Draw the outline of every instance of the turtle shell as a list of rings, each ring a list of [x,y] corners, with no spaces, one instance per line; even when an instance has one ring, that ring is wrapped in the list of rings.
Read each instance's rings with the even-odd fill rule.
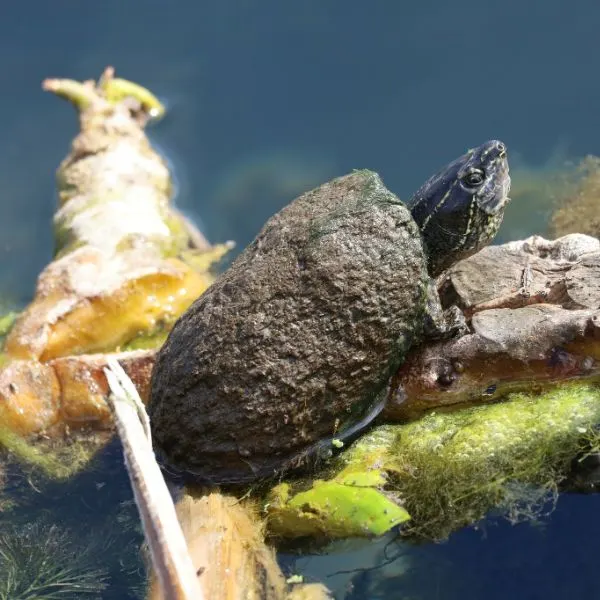
[[[172,467],[193,474],[198,481],[216,483],[244,483],[302,465],[311,457],[366,426],[381,410],[388,378],[402,362],[412,343],[421,333],[428,281],[426,257],[417,225],[402,202],[384,186],[377,173],[358,170],[303,194],[271,218],[256,238],[177,322],[159,353],[153,373],[149,411],[156,451]]]

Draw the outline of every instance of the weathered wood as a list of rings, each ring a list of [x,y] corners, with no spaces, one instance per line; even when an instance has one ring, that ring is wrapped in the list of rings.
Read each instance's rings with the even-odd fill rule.
[[[176,507],[178,517],[185,535],[191,557],[204,593],[204,597],[222,600],[237,600],[253,599],[277,600],[286,596],[286,582],[277,564],[273,551],[265,546],[259,524],[260,520],[243,506],[237,498],[216,493],[194,495],[186,494]],[[148,600],[164,600],[157,579],[153,576]]]
[[[509,391],[531,391],[536,387],[576,378],[594,378],[600,376],[600,242],[595,238],[574,234],[552,241],[535,236],[526,240],[487,248],[449,270],[441,285],[443,301],[447,304],[456,304],[471,317],[469,334],[461,338],[424,346],[412,353],[393,379],[384,416],[389,420],[405,420],[425,410],[446,405],[494,399]],[[534,297],[539,303],[529,303]]]
[[[122,443],[124,459],[152,559],[153,566],[166,600],[203,600],[204,595],[186,545],[170,494],[155,459],[152,447],[148,417],[132,382],[128,379],[117,361],[112,359],[105,373],[111,389],[109,400],[115,419],[118,433]],[[208,563],[211,557],[206,557]]]
[[[66,79],[45,80],[43,88],[71,101],[78,111],[80,130],[57,173],[58,206],[54,216],[55,259],[45,267],[38,279],[33,299],[5,334],[0,359],[0,424],[20,436],[43,432],[47,436],[59,436],[69,429],[113,427],[106,403],[106,385],[101,366],[90,357],[78,358],[85,353],[111,352],[141,344],[159,346],[175,320],[215,279],[210,267],[232,247],[231,243],[211,246],[200,232],[172,205],[172,180],[166,160],[151,146],[143,128],[151,118],[164,114],[164,108],[152,94],[135,83],[116,78],[109,67],[98,82],[79,82]],[[142,394],[149,379],[149,368],[144,379],[134,378]],[[53,364],[49,362],[66,356],[73,358]],[[145,358],[137,370],[145,370]]]

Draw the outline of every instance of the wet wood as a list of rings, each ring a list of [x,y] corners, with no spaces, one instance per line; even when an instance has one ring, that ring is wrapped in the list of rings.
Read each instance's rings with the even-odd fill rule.
[[[191,233],[192,226],[171,206],[172,180],[167,163],[151,145],[143,128],[152,115],[164,112],[164,108],[146,89],[116,77],[109,67],[98,82],[80,82],[58,79],[44,81],[44,88],[71,100],[78,110],[80,130],[57,172],[58,204],[54,217],[55,258],[39,276],[33,300],[19,317],[7,337],[3,351],[12,358],[46,361],[60,356],[113,350],[144,333],[151,333],[178,317],[213,281],[210,272],[194,269],[184,257],[194,246],[198,252],[210,252],[210,246],[199,231]]]
[[[109,67],[98,81],[79,82],[66,79],[46,79],[43,88],[71,101],[77,109],[81,129],[57,172],[58,204],[54,217],[55,257],[39,276],[32,301],[17,318],[5,337],[0,358],[0,417],[2,425],[23,436],[39,433],[49,436],[83,428],[110,429],[113,423],[106,402],[106,382],[102,371],[104,353],[117,351],[138,341],[159,346],[177,317],[215,280],[210,267],[232,247],[231,243],[211,246],[202,234],[172,205],[172,177],[165,159],[151,146],[143,128],[151,118],[164,114],[164,107],[149,91],[134,83],[114,77],[114,70]],[[146,357],[136,353],[130,374],[145,397],[151,366]]]
[[[150,377],[156,352],[143,350],[119,353],[70,356],[55,359],[44,363],[34,360],[12,360],[0,370],[0,421],[14,432],[26,436],[43,432],[46,436],[59,436],[69,430],[75,433],[79,430],[113,430],[114,424],[108,402],[109,389],[104,370],[110,359],[118,360],[134,383],[142,399],[146,401],[149,393]]]
[[[236,600],[255,599],[276,600],[284,598],[287,592],[286,581],[277,564],[274,552],[265,546],[259,524],[260,520],[235,497],[216,493],[203,494],[199,492],[194,495],[186,494],[177,505],[177,514],[186,538],[190,554],[204,593],[204,597],[226,600]],[[148,600],[164,600],[157,579],[153,577]]]

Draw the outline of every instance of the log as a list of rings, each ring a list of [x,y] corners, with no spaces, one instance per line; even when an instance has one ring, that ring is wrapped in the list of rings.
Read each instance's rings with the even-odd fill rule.
[[[442,301],[445,305],[456,304],[470,319],[470,333],[460,338],[423,346],[415,350],[393,378],[384,415],[386,420],[403,421],[436,407],[500,398],[510,391],[529,391],[573,379],[596,380],[600,374],[600,240],[584,235],[572,234],[552,241],[536,236],[524,240],[487,248],[451,268],[440,283]]]
[[[446,306],[457,304],[469,318],[470,333],[460,338],[424,345],[413,350],[391,382],[384,419],[403,422],[435,407],[494,400],[509,392],[530,391],[573,379],[595,380],[600,373],[600,242],[588,236],[572,234],[551,242],[537,235],[525,240],[487,248],[451,268],[440,281],[441,298]],[[53,359],[42,365],[17,360],[0,372],[0,393],[4,398],[3,410],[4,422],[13,424],[14,429],[27,434],[51,429],[54,423],[66,423],[73,428],[88,426],[110,430],[112,423],[106,403],[107,386],[102,370],[111,354],[92,354]],[[149,380],[155,356],[155,349],[115,354],[135,383],[144,401],[148,398]],[[15,387],[16,380],[24,383]]]
[[[176,318],[215,280],[212,268],[233,245],[229,243],[211,246],[201,233],[172,205],[172,182],[167,163],[149,143],[143,127],[154,117],[162,116],[165,109],[149,91],[134,83],[115,77],[113,68],[107,68],[98,82],[81,82],[65,79],[46,79],[43,88],[72,102],[79,113],[80,130],[57,172],[58,204],[54,217],[55,259],[40,273],[33,300],[12,323],[2,321],[3,350],[0,359],[0,418],[3,428],[14,435],[29,436],[33,434],[59,438],[73,430],[106,429],[112,427],[105,396],[107,387],[100,368],[90,368],[94,360],[77,358],[82,354],[112,352],[135,347],[155,347],[161,344]],[[142,393],[150,372],[143,358],[137,371],[145,369],[145,380],[136,379]]]

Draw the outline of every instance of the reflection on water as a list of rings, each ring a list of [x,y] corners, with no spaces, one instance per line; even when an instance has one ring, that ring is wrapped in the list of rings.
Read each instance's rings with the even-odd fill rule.
[[[4,7],[0,21],[1,95],[0,295],[9,306],[29,300],[38,273],[51,257],[54,172],[75,130],[74,114],[38,89],[44,76],[95,77],[111,61],[123,76],[133,78],[169,99],[171,113],[151,134],[174,162],[181,182],[177,202],[184,212],[201,220],[212,240],[234,239],[246,244],[272,212],[306,188],[357,167],[378,170],[389,187],[405,199],[433,172],[463,150],[491,138],[501,138],[523,161],[514,160],[514,198],[500,235],[501,240],[545,232],[557,174],[567,158],[600,153],[600,141],[595,126],[600,98],[600,79],[594,76],[600,41],[597,32],[598,4],[582,0],[575,11],[566,0],[511,0],[484,5],[476,0],[366,3],[353,0],[289,2],[239,0],[180,1],[174,7],[158,0],[146,0],[143,11],[116,0],[99,3],[27,1]],[[563,497],[544,527],[486,523],[481,530],[457,532],[446,544],[396,547],[399,558],[380,569],[331,576],[335,572],[384,564],[388,539],[311,557],[281,557],[288,568],[329,584],[340,598],[468,599],[495,598],[594,598],[600,592],[594,543],[598,536],[597,497]],[[45,523],[79,533],[84,522],[92,537],[107,543],[97,554],[98,568],[107,573],[105,599],[133,598],[143,579],[137,548],[141,540],[118,447],[114,444],[101,456],[96,469],[78,478],[68,490],[9,475],[8,490],[19,488],[23,501],[14,518],[30,521],[43,512]],[[553,153],[566,142],[567,156]],[[92,542],[74,537],[73,545]]]

